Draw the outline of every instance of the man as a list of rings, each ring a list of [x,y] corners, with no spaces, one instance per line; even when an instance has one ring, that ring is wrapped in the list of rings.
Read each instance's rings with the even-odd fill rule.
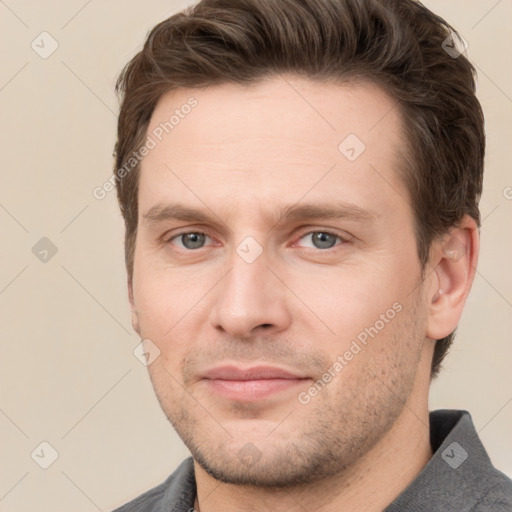
[[[457,36],[448,24],[414,0],[205,0],[159,24],[151,31],[142,51],[128,64],[117,83],[122,96],[116,151],[115,181],[126,226],[126,259],[133,326],[143,341],[150,377],[162,409],[192,454],[165,482],[117,511],[388,511],[512,511],[512,481],[492,466],[466,411],[428,411],[428,389],[452,340],[473,280],[478,257],[484,142],[483,116],[475,94],[473,67],[457,49]]]

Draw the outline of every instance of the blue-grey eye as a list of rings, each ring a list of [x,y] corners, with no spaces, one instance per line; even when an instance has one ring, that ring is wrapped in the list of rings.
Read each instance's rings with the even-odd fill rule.
[[[321,249],[330,249],[336,245],[337,241],[340,237],[332,233],[321,231],[315,231],[307,234],[302,237],[302,239],[310,238],[314,248]]]
[[[204,245],[206,238],[208,238],[206,234],[198,232],[191,232],[189,233],[185,233],[177,236],[176,239],[181,241],[183,247],[187,249],[196,249],[200,248]]]

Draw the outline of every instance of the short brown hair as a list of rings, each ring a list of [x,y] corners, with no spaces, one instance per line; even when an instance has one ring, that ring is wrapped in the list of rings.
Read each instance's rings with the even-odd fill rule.
[[[121,177],[119,171],[144,142],[150,118],[159,98],[166,92],[180,87],[197,88],[229,82],[247,84],[284,72],[294,72],[311,79],[345,81],[357,79],[375,82],[396,100],[407,133],[408,147],[404,154],[402,174],[414,209],[418,256],[424,270],[432,242],[468,214],[480,225],[479,201],[482,189],[485,142],[483,113],[475,94],[475,69],[464,55],[445,51],[461,38],[449,24],[415,0],[203,0],[156,25],[149,34],[142,49],[124,68],[117,81],[116,90],[121,98],[114,168],[119,203],[125,222],[125,259],[130,282],[132,278],[138,216],[138,180],[140,163]],[[437,376],[442,361],[454,337],[453,333],[437,342],[432,363],[432,377]]]

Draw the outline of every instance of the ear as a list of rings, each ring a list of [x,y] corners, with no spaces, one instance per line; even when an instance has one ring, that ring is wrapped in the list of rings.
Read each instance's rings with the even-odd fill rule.
[[[140,331],[138,312],[135,305],[133,290],[133,283],[131,278],[128,278],[127,284],[128,288],[128,294],[131,310],[131,316],[132,326],[135,331],[141,336]]]
[[[474,219],[465,214],[458,227],[451,229],[448,234],[433,243],[431,255],[432,278],[427,298],[429,306],[428,322],[426,336],[435,340],[442,339],[454,331],[458,324],[476,272],[479,249],[479,239],[478,228]]]

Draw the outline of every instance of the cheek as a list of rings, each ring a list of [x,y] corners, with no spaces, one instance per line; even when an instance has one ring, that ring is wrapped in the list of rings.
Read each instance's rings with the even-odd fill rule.
[[[134,296],[140,324],[144,337],[150,338],[159,344],[172,332],[174,326],[185,313],[184,309],[189,301],[184,296],[184,284],[178,279],[171,279],[164,274],[146,268],[134,274]]]
[[[352,389],[364,390],[369,386],[369,382],[373,382],[376,386],[370,386],[369,391],[377,394],[382,393],[383,389],[399,391],[410,387],[415,375],[420,358],[424,339],[424,318],[416,300],[409,298],[400,302],[395,302],[392,307],[376,313],[364,326],[355,326],[355,334],[344,342],[342,355],[344,367],[339,387],[347,386]]]
[[[367,263],[342,266],[335,268],[318,268],[312,269],[311,273],[289,274],[290,287],[294,292],[305,304],[301,308],[306,314],[310,310],[319,329],[329,328],[333,340],[337,340],[337,344],[351,339],[364,329],[371,326],[397,302],[401,304],[406,296],[405,287],[401,280],[401,271],[391,265],[385,266],[379,263]],[[388,316],[393,316],[396,311],[392,310]]]
[[[159,364],[151,364],[150,371],[158,372],[161,365],[174,374],[180,374],[177,369],[182,360],[199,341],[206,337],[201,331],[207,323],[208,305],[208,292],[218,278],[218,272],[213,277],[197,272],[183,272],[175,268],[165,268],[149,265],[140,265],[134,275],[134,292],[142,338],[148,338],[157,345],[160,351]]]
[[[154,320],[167,317],[169,322],[174,317],[183,315],[186,310],[191,308],[208,291],[208,284],[212,276],[197,267],[179,268],[166,264],[163,258],[145,257],[143,253],[135,265],[134,278],[134,293],[138,309]]]

